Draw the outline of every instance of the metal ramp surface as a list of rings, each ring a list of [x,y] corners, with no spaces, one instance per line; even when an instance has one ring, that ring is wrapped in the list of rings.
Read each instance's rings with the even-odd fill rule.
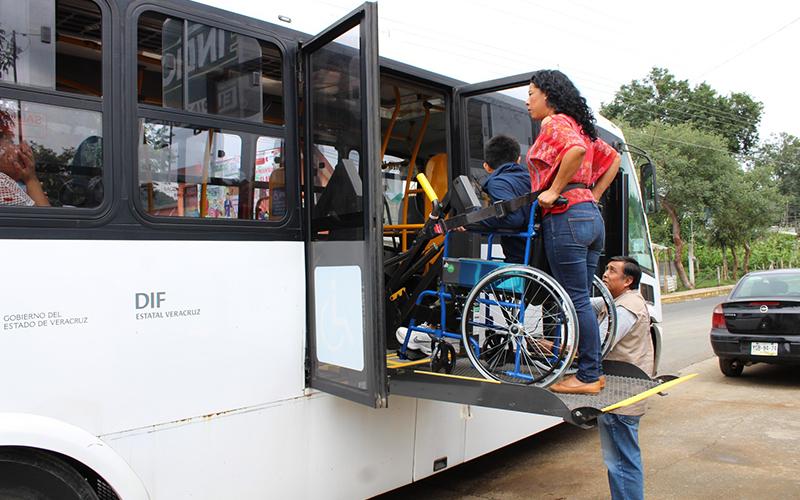
[[[662,376],[652,379],[636,367],[626,363],[614,361],[603,361],[603,368],[606,378],[606,386],[598,395],[557,394],[539,387],[508,384],[486,379],[476,370],[466,358],[458,358],[452,374],[431,372],[429,358],[412,361],[402,361],[393,356],[387,356],[390,394],[481,406],[561,417],[568,422],[581,427],[590,427],[596,424],[596,417],[604,412],[640,401],[680,383],[694,377],[694,374],[679,378],[670,375]]]

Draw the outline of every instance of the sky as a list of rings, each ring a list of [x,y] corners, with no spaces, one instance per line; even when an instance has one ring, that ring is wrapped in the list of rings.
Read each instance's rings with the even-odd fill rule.
[[[566,0],[562,2],[533,0],[379,0],[379,55],[471,83],[547,68],[559,68],[571,78],[596,112],[602,103],[610,102],[621,85],[645,77],[653,66],[662,67],[694,86],[704,81],[722,95],[743,91],[765,105],[759,130],[761,140],[782,131],[800,137],[799,103],[795,90],[800,88],[800,57],[795,53],[800,46],[800,3],[777,0],[712,2],[676,0],[665,2],[622,0]],[[361,4],[359,0],[298,0],[253,2],[249,0],[202,0],[205,3],[315,35]],[[291,18],[290,24],[278,20],[279,15]]]

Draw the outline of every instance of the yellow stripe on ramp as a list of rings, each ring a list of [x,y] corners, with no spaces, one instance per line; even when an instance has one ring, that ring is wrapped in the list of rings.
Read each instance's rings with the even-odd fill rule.
[[[464,380],[475,381],[489,383],[498,384],[502,383],[499,381],[482,378],[465,376],[454,375],[450,374],[426,371],[415,370],[414,373],[420,374],[424,374],[442,377]]]
[[[413,361],[402,361],[400,360],[396,361],[387,359],[387,368],[393,369],[402,368],[424,364],[430,362],[430,358],[424,358],[419,360]]]
[[[698,374],[694,373],[671,380],[631,397],[614,404],[601,409],[602,412],[608,412],[623,407],[636,403],[667,389],[696,377]]]

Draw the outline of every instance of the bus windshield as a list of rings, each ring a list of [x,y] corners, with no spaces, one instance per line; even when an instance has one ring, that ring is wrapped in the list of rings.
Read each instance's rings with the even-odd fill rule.
[[[628,189],[627,217],[628,219],[628,254],[637,260],[641,267],[653,272],[654,269],[650,243],[643,206],[638,187],[635,183],[630,183]],[[622,154],[622,170],[634,173],[629,154]],[[630,179],[636,179],[632,174]]]

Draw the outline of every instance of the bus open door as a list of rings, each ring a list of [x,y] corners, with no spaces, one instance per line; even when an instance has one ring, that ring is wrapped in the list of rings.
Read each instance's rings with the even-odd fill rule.
[[[370,166],[379,164],[379,129],[377,111],[379,105],[377,35],[377,5],[366,3],[301,47],[298,62],[302,69],[302,87],[303,159],[307,265],[308,368],[311,387],[369,406],[386,407],[387,401],[382,306],[382,228],[377,215],[382,209],[380,176]]]

